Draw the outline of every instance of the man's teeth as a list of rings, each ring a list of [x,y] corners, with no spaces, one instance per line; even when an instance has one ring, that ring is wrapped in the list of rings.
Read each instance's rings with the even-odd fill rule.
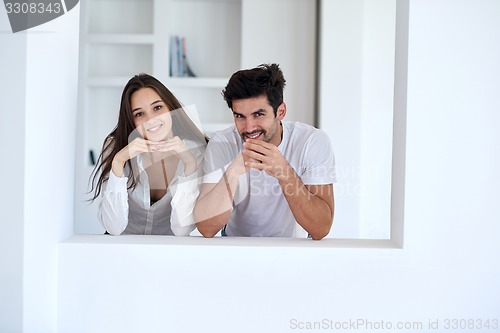
[[[259,133],[256,133],[252,135],[247,135],[248,138],[253,139],[257,138],[261,133],[262,132],[257,132]]]

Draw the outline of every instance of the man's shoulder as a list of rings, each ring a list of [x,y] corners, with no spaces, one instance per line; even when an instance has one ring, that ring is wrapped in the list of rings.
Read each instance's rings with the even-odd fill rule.
[[[238,134],[234,125],[232,125],[228,127],[214,132],[210,137],[210,142],[211,140],[218,141],[234,141],[234,139],[238,137]]]
[[[318,131],[319,129],[311,125],[305,123],[294,121],[285,121],[284,124],[291,130],[299,132],[311,132]]]
[[[289,121],[283,123],[288,129],[290,133],[290,138],[300,140],[307,140],[312,137],[325,137],[326,133],[320,129],[308,124],[300,122],[294,122]]]
[[[211,152],[218,151],[218,152],[229,156],[232,156],[240,152],[241,140],[235,126],[234,125],[229,127],[215,132],[210,136],[207,148],[207,150]]]

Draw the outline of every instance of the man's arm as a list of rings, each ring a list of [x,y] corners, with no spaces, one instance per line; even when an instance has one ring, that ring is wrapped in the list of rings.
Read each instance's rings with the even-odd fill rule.
[[[329,232],[333,223],[334,209],[334,203],[333,184],[317,185],[305,185],[292,168],[293,175],[284,180],[280,180],[280,185],[291,210],[296,220],[311,236],[315,240],[319,240],[325,237]]]
[[[305,185],[281,153],[276,146],[262,141],[252,140],[248,140],[244,144],[245,150],[243,153],[246,158],[245,166],[263,170],[278,180],[290,208],[297,222],[310,234],[313,239],[318,240],[326,236],[330,230],[332,225],[334,212],[334,197],[332,184],[316,185]]]
[[[202,184],[200,192],[194,211],[196,225],[200,233],[205,237],[213,237],[226,225],[229,220],[233,206],[233,200],[238,184],[239,175],[245,172],[245,168],[243,164],[243,159],[241,153],[229,166],[218,183],[206,183]]]

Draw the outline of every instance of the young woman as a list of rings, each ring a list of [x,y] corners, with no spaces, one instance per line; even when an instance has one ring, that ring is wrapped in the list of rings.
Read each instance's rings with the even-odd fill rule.
[[[102,196],[98,211],[98,217],[108,233],[113,235],[128,234],[143,234],[188,235],[195,227],[193,215],[193,208],[199,193],[199,181],[201,174],[203,152],[206,145],[206,138],[186,114],[177,98],[158,79],[146,74],[139,74],[130,79],[124,88],[121,99],[118,123],[115,128],[106,138],[92,177],[93,200]]]

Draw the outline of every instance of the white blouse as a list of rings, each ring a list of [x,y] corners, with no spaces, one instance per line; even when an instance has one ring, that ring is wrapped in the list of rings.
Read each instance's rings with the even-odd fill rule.
[[[164,196],[154,204],[150,205],[150,190],[148,177],[143,165],[141,155],[130,161],[137,164],[133,166],[135,177],[138,172],[138,181],[134,190],[127,190],[128,176],[131,170],[126,166],[123,177],[117,177],[111,170],[108,181],[103,184],[102,200],[99,205],[98,214],[99,219],[106,230],[112,235],[129,234],[155,234],[185,236],[189,235],[195,228],[193,211],[199,192],[202,174],[202,152],[196,148],[191,150],[195,156],[198,166],[197,171],[186,177],[184,173],[184,164],[179,160],[175,175]],[[192,147],[192,142],[184,142]]]

